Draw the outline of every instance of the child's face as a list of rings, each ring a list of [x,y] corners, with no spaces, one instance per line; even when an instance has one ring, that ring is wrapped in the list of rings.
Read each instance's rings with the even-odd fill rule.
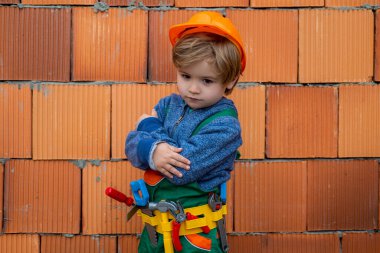
[[[198,109],[208,107],[218,102],[224,95],[226,88],[230,89],[234,86],[234,82],[226,84],[222,84],[218,77],[216,73],[215,68],[206,61],[203,61],[184,68],[177,69],[177,86],[179,93],[188,105],[193,109]]]

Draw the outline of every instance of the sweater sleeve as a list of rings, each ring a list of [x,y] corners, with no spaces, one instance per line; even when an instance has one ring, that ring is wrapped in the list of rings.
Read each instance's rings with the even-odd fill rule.
[[[188,139],[181,140],[177,143],[163,132],[157,131],[153,134],[153,138],[155,138],[163,140],[171,145],[183,148],[183,150],[180,154],[191,161],[190,170],[185,170],[181,168],[176,168],[184,175],[181,178],[174,176],[174,178],[168,180],[177,185],[181,185],[197,181],[201,181],[207,178],[209,179],[211,175],[217,172],[218,175],[213,175],[215,178],[219,176],[224,177],[221,181],[229,179],[229,172],[224,171],[227,175],[220,174],[220,168],[226,169],[231,168],[235,159],[237,149],[241,146],[242,142],[241,135],[241,130],[239,122],[236,118],[229,116],[224,116],[215,119],[204,127],[195,135]],[[160,134],[162,136],[156,136],[156,134]]]
[[[161,127],[162,127],[162,122],[157,118],[152,116],[152,117],[145,118],[145,119],[141,121],[137,127],[137,131],[142,131],[150,133],[156,130]]]
[[[166,97],[161,99],[154,109],[157,110],[158,118],[154,117],[149,117],[143,120],[138,124],[137,129],[130,132],[127,137],[125,144],[125,153],[128,159],[132,164],[134,166],[141,169],[148,169],[152,163],[150,160],[152,148],[162,141],[159,139],[152,137],[152,132],[157,131],[157,130],[162,131],[163,127],[162,125],[165,109],[167,105],[170,101],[170,97]]]
[[[149,168],[149,163],[148,156],[143,156],[139,154],[149,153],[152,146],[154,146],[156,141],[149,133],[141,131],[131,131],[128,135],[125,144],[125,153],[128,159],[132,164],[133,166],[144,170]]]

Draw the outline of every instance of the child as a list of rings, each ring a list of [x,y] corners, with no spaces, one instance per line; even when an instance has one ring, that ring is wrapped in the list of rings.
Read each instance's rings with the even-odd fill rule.
[[[226,245],[221,245],[216,226],[217,220],[210,221],[211,208],[208,204],[211,194],[219,194],[219,185],[229,180],[238,147],[242,144],[240,127],[235,106],[232,101],[223,96],[231,93],[245,67],[245,54],[239,34],[230,21],[218,13],[206,11],[195,14],[187,23],[177,25],[170,28],[169,35],[173,46],[172,55],[173,62],[177,70],[177,86],[179,95],[173,94],[160,100],[150,115],[144,114],[138,120],[136,130],[129,133],[126,142],[126,154],[132,165],[146,171],[144,177],[149,193],[149,201],[154,202],[165,200],[178,202],[189,213],[186,219],[191,220],[195,218],[208,222],[200,227],[189,229],[182,225],[178,243],[174,229],[170,238],[173,242],[176,251],[191,252],[222,252],[227,250]],[[172,251],[163,231],[164,224],[155,225],[153,221],[145,227],[140,240],[139,252],[165,252]],[[158,233],[156,238],[152,231],[154,226]],[[149,214],[144,220],[146,225]],[[212,229],[207,232],[207,227]]]

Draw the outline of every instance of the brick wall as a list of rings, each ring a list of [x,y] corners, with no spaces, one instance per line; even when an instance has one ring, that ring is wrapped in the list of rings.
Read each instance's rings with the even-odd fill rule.
[[[0,253],[96,252],[117,253],[136,252],[142,226],[136,217],[126,224],[128,208],[106,197],[103,190],[109,185],[129,193],[128,182],[142,177],[142,172],[132,168],[124,154],[124,140],[139,115],[150,111],[159,98],[176,91],[174,70],[170,60],[169,26],[187,20],[195,11],[210,9],[222,12],[233,21],[241,32],[247,54],[247,69],[231,97],[238,107],[244,143],[240,150],[242,155],[228,185],[229,211],[227,222],[231,252],[380,253],[379,209],[380,109],[380,39],[380,0],[374,0],[193,0],[108,0],[105,12],[95,0],[0,0],[0,190]]]

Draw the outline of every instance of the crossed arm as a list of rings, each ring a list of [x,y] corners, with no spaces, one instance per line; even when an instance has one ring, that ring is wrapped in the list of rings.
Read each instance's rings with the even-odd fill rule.
[[[236,155],[237,148],[241,145],[240,126],[236,118],[232,117],[222,117],[215,120],[210,123],[197,134],[188,139],[181,140],[177,143],[168,136],[160,121],[155,119],[155,111],[150,115],[143,115],[139,118],[137,131],[133,131],[128,135],[127,142],[127,155],[134,166],[144,169],[149,168],[149,157],[153,162],[157,171],[169,178],[172,182],[178,185],[200,180],[204,179],[210,175],[218,173],[222,170],[231,168]],[[191,170],[189,168],[191,159]]]
[[[181,168],[185,170],[190,170],[190,160],[180,154],[183,149],[176,147],[165,142],[158,142],[155,147],[152,156],[152,161],[154,164],[154,169],[158,171],[165,176],[172,179],[174,175],[178,177],[182,177],[184,175],[176,168]],[[137,121],[136,128],[137,128],[141,121],[150,117],[158,118],[157,113],[153,108],[151,115],[147,114],[141,115]]]

